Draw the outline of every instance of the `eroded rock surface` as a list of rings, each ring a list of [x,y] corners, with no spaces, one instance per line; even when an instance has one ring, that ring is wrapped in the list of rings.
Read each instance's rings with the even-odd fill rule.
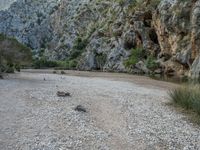
[[[5,10],[9,8],[11,4],[15,2],[17,0],[1,0],[0,3],[0,10]]]

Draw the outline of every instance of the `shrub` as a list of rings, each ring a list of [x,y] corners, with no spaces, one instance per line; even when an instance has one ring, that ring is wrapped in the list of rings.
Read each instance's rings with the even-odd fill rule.
[[[20,68],[21,69],[20,65],[17,65],[16,63],[15,67],[16,71],[20,72]]]
[[[56,70],[60,70],[69,69],[69,65],[68,61],[56,61],[57,63],[57,67],[55,67]]]
[[[102,70],[104,65],[105,65],[107,59],[107,55],[102,53],[98,54],[96,54],[96,59],[97,69],[98,69]]]
[[[148,56],[145,62],[146,65],[148,69],[153,70],[157,69],[159,66],[157,62],[156,64],[156,58],[151,55],[149,56]]]
[[[78,63],[79,62],[75,59],[71,59],[73,60],[59,61],[57,62],[58,66],[59,67],[54,68],[57,70],[66,69],[75,69]]]
[[[14,68],[12,67],[7,67],[6,69],[6,73],[14,73]]]
[[[55,61],[51,61],[46,59],[46,58],[43,58],[39,59],[35,59],[33,63],[33,67],[36,69],[44,68],[48,68],[57,67],[58,65],[59,64]]]
[[[71,60],[67,63],[69,63],[69,68],[73,69],[76,68],[77,64],[78,64],[77,60],[73,59],[75,60]]]
[[[81,37],[77,37],[79,38],[75,39],[73,49],[82,50],[86,47],[88,42],[87,39],[82,39]]]
[[[88,43],[87,39],[82,39],[81,37],[77,37],[79,38],[75,39],[71,54],[69,55],[71,56],[70,59],[75,59],[81,55],[86,47]]]
[[[150,0],[147,4],[146,2],[148,1],[144,0],[131,0],[129,3],[129,10],[133,10],[131,11],[136,10],[155,10],[160,3],[161,0]]]
[[[130,56],[124,63],[125,67],[130,67],[134,65],[140,60],[144,57],[144,50],[140,48],[135,48],[137,49],[132,49],[131,51],[131,55]]]
[[[78,57],[82,54],[82,50],[75,49],[73,50],[72,51],[70,55],[70,59],[74,59]]]
[[[33,66],[35,69],[46,68],[54,68],[56,70],[73,69],[75,69],[77,65],[78,61],[75,59],[68,60],[62,61],[50,61],[43,58],[41,59],[35,59],[34,64],[33,62]]]
[[[150,7],[155,8],[159,5],[161,0],[151,0],[150,5]]]
[[[180,87],[179,87],[173,90],[169,91],[169,94],[170,98],[174,103],[179,105],[185,108],[185,109],[189,109],[194,111],[198,113],[200,115],[200,85],[185,85]]]

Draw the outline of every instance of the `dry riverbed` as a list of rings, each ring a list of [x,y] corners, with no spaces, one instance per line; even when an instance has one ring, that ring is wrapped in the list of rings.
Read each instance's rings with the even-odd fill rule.
[[[176,85],[167,82],[157,81],[144,77],[123,74],[90,72],[66,71],[66,75],[52,74],[52,70],[23,70],[23,72],[8,76],[5,80],[0,80],[0,150],[65,150],[69,149],[76,150],[133,150],[145,150],[182,149],[187,150],[196,149],[200,149],[200,128],[187,121],[186,117],[167,104],[169,101],[167,96],[167,92],[170,88],[174,88]],[[57,97],[56,91],[66,91],[71,93],[71,97]],[[73,110],[77,105],[81,105],[85,107],[88,112],[80,112]]]

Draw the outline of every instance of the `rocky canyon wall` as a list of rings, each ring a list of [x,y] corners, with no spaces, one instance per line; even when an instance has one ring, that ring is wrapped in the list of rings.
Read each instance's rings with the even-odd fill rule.
[[[0,0],[0,10],[5,10],[9,8],[11,7],[9,6],[17,0]]]
[[[76,68],[82,70],[91,70],[114,71],[120,72],[143,73],[165,74],[182,76],[199,77],[200,69],[200,57],[199,53],[200,41],[200,0],[143,0],[139,1],[129,0],[112,0],[110,1],[104,0],[40,0],[35,1],[29,0],[19,0],[8,9],[0,12],[0,32],[10,36],[14,36],[20,41],[33,49],[36,57],[42,49],[44,52],[44,56],[50,60],[61,60],[65,61],[72,60],[76,62]]]

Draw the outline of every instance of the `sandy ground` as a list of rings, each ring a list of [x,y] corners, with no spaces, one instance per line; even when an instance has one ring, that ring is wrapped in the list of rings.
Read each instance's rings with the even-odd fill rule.
[[[166,91],[177,86],[175,84],[154,80],[144,77],[124,74],[89,72],[66,71],[66,75],[52,74],[52,70],[23,70],[23,72],[14,75],[10,75],[5,79],[0,81],[0,150],[65,150],[69,149],[76,150],[144,150],[183,149],[185,150],[200,149],[200,128],[187,121],[186,117],[167,104],[169,102]],[[56,94],[57,90],[70,92],[72,96],[63,98],[57,97]],[[87,111],[86,113],[74,111],[74,109],[77,105],[81,105],[85,107]]]

